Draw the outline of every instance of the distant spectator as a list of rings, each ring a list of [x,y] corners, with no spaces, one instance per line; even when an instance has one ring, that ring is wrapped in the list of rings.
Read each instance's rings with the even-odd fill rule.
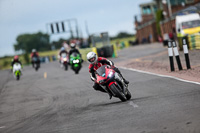
[[[80,41],[80,48],[84,48],[83,43],[83,38],[81,38]]]
[[[83,39],[83,47],[85,48],[89,47],[89,44],[87,39]]]
[[[174,37],[172,32],[169,33],[169,38],[170,40],[174,40]]]

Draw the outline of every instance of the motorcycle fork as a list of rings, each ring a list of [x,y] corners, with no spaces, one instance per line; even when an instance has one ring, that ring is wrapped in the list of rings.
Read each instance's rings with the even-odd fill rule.
[[[121,76],[116,72],[115,73],[115,78],[119,83],[120,81],[121,85],[118,83],[116,83],[120,86],[122,86],[122,90],[125,95],[125,91],[127,87],[126,86]]]
[[[104,86],[100,84],[101,87],[109,94],[113,95],[111,91],[109,91],[109,89],[106,85]]]

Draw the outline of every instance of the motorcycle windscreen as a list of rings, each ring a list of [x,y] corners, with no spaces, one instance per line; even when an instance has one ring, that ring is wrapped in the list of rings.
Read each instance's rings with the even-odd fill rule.
[[[78,53],[77,52],[73,52],[70,56],[70,61],[77,60],[75,59],[80,59],[80,57]]]
[[[79,57],[79,54],[76,52],[74,52],[70,55],[77,58]]]
[[[105,77],[106,68],[105,70],[106,65],[104,65],[100,67],[96,70],[96,73],[100,76]]]

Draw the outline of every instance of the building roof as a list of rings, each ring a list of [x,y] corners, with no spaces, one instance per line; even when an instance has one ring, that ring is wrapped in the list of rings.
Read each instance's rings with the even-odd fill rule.
[[[156,5],[156,3],[154,2],[151,2],[147,3],[143,3],[139,5],[141,7],[151,5]]]
[[[182,15],[192,13],[200,13],[200,3],[197,4],[193,6],[189,6],[189,7],[179,11],[173,14],[173,16]]]

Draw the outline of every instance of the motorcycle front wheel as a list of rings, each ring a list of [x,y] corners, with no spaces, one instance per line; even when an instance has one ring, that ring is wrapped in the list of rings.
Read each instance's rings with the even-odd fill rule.
[[[126,96],[119,90],[123,90],[122,89],[118,87],[121,87],[114,84],[113,84],[110,86],[111,92],[113,92],[115,96],[119,98],[122,102],[125,102],[127,100]]]
[[[20,79],[20,75],[17,75],[16,79],[19,80]]]
[[[131,94],[129,90],[127,89],[126,99],[129,100],[131,99]]]
[[[68,63],[64,64],[66,72],[68,69],[68,64],[66,64]]]

